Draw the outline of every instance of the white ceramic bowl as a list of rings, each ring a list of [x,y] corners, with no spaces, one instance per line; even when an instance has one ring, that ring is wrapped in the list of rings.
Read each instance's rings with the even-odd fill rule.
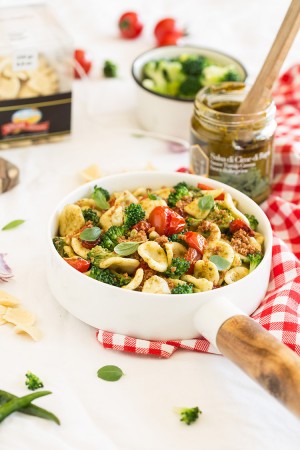
[[[158,188],[164,185],[171,186],[181,181],[196,185],[200,183],[207,183],[207,179],[199,176],[179,173],[143,172],[135,172],[106,177],[83,185],[64,198],[57,207],[51,217],[47,235],[47,274],[50,288],[54,296],[63,307],[76,317],[90,325],[105,330],[147,339],[165,340],[174,339],[188,339],[199,335],[199,328],[195,322],[195,316],[200,307],[216,300],[218,305],[228,301],[246,314],[250,314],[258,307],[265,294],[269,279],[271,260],[272,233],[269,221],[259,206],[246,196],[233,188],[212,180],[208,180],[210,185],[224,188],[239,202],[239,206],[243,212],[255,215],[259,222],[259,230],[265,237],[265,255],[260,265],[250,274],[236,283],[214,290],[196,294],[174,295],[160,295],[126,290],[108,285],[97,281],[82,274],[74,269],[64,261],[53,246],[52,239],[57,233],[59,213],[66,204],[72,203],[83,197],[90,196],[96,183],[111,192],[137,188],[141,186]],[[218,320],[224,320],[224,315],[220,319],[218,310],[210,318],[211,323],[217,325]]]
[[[224,65],[235,64],[242,81],[246,80],[247,72],[243,65],[238,61],[232,57],[223,53],[211,49],[188,46],[166,46],[153,49],[146,52],[137,57],[133,63],[132,68],[132,74],[137,86],[137,118],[141,126],[146,130],[167,135],[174,136],[189,140],[190,119],[193,113],[193,100],[177,99],[170,96],[164,96],[154,92],[144,87],[141,81],[143,68],[146,63],[153,60],[176,57],[182,54],[193,54],[206,56],[217,64]]]

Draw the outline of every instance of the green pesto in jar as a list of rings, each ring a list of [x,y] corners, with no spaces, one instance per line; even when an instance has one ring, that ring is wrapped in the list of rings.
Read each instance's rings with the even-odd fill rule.
[[[276,126],[275,115],[276,109],[273,101],[269,99],[266,103],[265,108],[257,113],[249,114],[237,114],[238,108],[248,92],[248,87],[243,83],[235,83],[231,82],[205,88],[198,93],[195,100],[194,113],[191,123],[191,143],[199,145],[208,157],[209,161],[208,173],[209,177],[230,185],[249,196],[259,204],[270,195],[272,176],[272,166],[273,143]]]

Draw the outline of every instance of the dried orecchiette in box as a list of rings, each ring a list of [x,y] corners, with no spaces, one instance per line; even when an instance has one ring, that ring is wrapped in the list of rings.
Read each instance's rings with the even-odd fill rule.
[[[69,134],[71,126],[71,95],[73,46],[68,36],[58,23],[50,10],[44,5],[26,5],[28,6],[5,7],[0,8],[0,18],[1,22],[0,35],[0,149],[4,149],[14,146],[26,146],[38,143],[53,142]]]

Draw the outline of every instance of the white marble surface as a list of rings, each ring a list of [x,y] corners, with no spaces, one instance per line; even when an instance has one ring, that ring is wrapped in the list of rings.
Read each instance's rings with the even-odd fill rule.
[[[78,172],[90,164],[98,162],[104,173],[143,168],[150,162],[158,169],[174,169],[187,163],[187,154],[172,154],[165,143],[154,139],[132,137],[129,130],[137,128],[134,114],[135,92],[129,69],[133,58],[154,44],[151,31],[156,20],[167,15],[178,17],[190,30],[190,37],[185,41],[226,51],[244,62],[251,77],[255,76],[267,52],[287,5],[288,1],[256,0],[249,2],[233,0],[138,1],[65,0],[51,2],[62,22],[74,38],[76,46],[88,49],[96,63],[91,79],[74,83],[73,135],[63,143],[3,151],[2,156],[17,164],[22,173],[19,186],[0,197],[0,227],[17,217],[27,220],[19,229],[0,233],[0,250],[8,254],[7,259],[16,276],[6,285],[0,286],[21,299],[24,306],[36,313],[44,338],[37,344],[14,334],[8,325],[0,328],[1,388],[19,394],[25,394],[24,375],[27,370],[35,372],[43,379],[46,387],[54,394],[37,402],[56,413],[62,420],[61,426],[15,413],[0,426],[0,450],[71,450],[116,449],[123,450],[193,450],[204,448],[211,450],[298,450],[300,443],[299,422],[279,404],[223,357],[178,351],[168,360],[141,357],[105,350],[96,342],[94,330],[71,316],[59,306],[49,292],[45,272],[45,229],[52,210],[59,199],[80,183]],[[144,36],[135,41],[122,41],[117,36],[115,22],[122,11],[131,9],[140,11],[146,24]],[[201,418],[189,428],[180,422],[172,407],[198,405],[203,411]],[[107,383],[97,378],[97,369],[106,364],[118,364],[126,374],[118,383]],[[100,80],[98,75],[101,62],[108,57],[120,64],[122,78],[118,80]],[[285,68],[299,60],[299,35],[286,61]]]

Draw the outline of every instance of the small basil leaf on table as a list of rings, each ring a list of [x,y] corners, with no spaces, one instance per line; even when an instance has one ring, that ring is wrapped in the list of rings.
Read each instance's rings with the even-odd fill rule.
[[[138,248],[141,242],[122,242],[114,247],[114,252],[121,256],[127,256],[133,254]]]
[[[97,373],[98,377],[106,381],[118,381],[124,374],[120,368],[116,366],[112,365],[107,365],[100,368]]]
[[[85,241],[92,242],[98,239],[101,233],[101,229],[98,227],[93,227],[89,228],[85,228],[80,234],[80,239]]]
[[[212,196],[210,195],[205,195],[199,199],[198,205],[201,210],[209,210],[213,208],[214,206],[214,200]]]
[[[217,255],[212,255],[209,259],[210,261],[216,265],[218,270],[221,271],[227,270],[230,266],[230,262],[224,258]]]
[[[20,220],[15,220],[10,222],[3,227],[2,228],[3,232],[5,230],[9,230],[15,228],[19,226],[25,222],[25,220],[19,219]]]

